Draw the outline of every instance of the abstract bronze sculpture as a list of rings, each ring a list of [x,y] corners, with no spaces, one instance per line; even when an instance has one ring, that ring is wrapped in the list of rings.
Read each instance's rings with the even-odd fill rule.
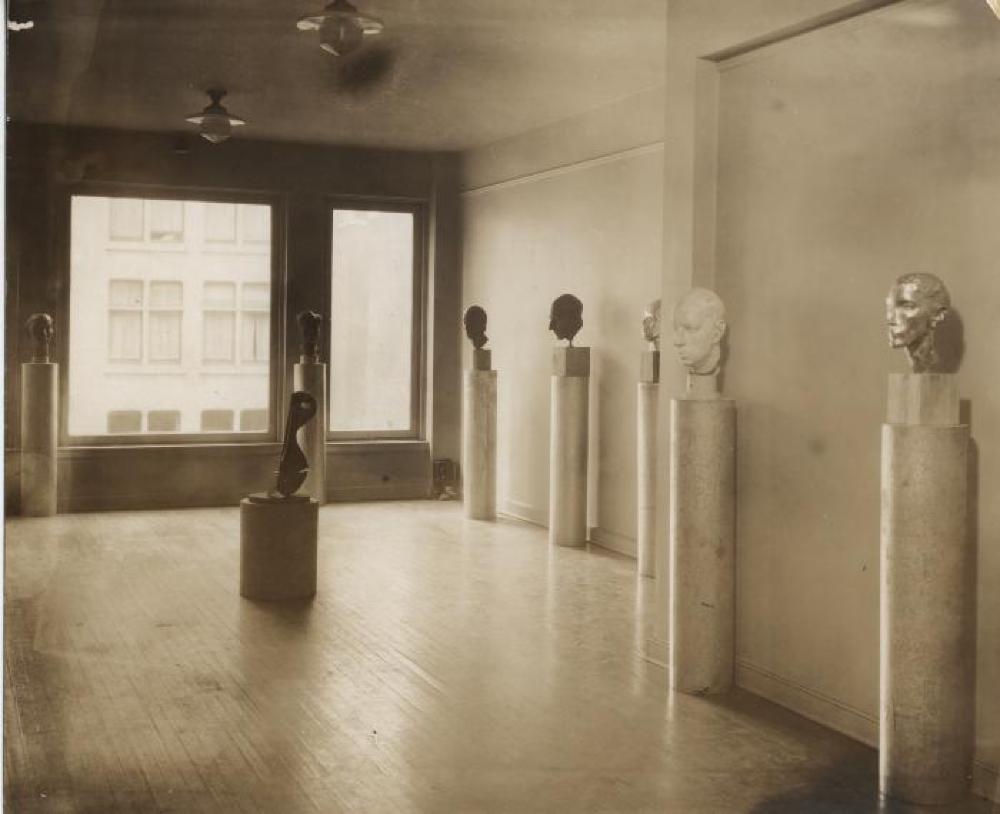
[[[308,310],[299,313],[297,317],[301,338],[302,348],[302,362],[319,362],[319,348],[323,318],[318,312]]]
[[[645,308],[642,321],[643,334],[644,338],[649,344],[648,349],[652,351],[658,351],[661,328],[661,300],[657,299],[647,304]]]
[[[487,324],[487,313],[483,308],[477,305],[472,305],[466,311],[463,320],[464,325],[467,336],[477,350],[483,348],[488,340],[485,332]]]
[[[34,343],[32,351],[32,363],[50,363],[49,348],[54,331],[54,320],[48,313],[36,313],[29,316],[26,322],[27,331]]]
[[[576,297],[567,293],[556,298],[551,305],[549,329],[554,332],[558,339],[568,340],[569,347],[573,347],[573,339],[583,325],[582,314],[583,306],[581,301]]]
[[[297,432],[316,414],[317,406],[315,398],[305,391],[296,391],[291,394],[288,414],[285,427],[283,444],[274,489],[267,493],[255,493],[248,496],[248,500],[253,503],[270,503],[276,501],[309,501],[311,496],[294,494],[303,484],[309,472],[309,465],[305,454],[297,442]]]
[[[725,307],[718,295],[705,288],[693,288],[684,295],[675,307],[673,315],[673,343],[679,359],[692,375],[709,376],[718,372],[721,360],[720,344],[726,330]]]
[[[904,348],[914,373],[931,372],[939,362],[934,340],[935,329],[944,320],[951,305],[949,293],[941,280],[931,273],[911,273],[900,276],[891,287],[886,299],[886,320],[891,348]]]

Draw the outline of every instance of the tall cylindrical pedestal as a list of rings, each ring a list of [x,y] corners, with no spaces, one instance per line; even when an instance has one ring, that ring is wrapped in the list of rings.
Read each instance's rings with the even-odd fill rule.
[[[481,520],[493,520],[496,516],[496,412],[497,380],[496,371],[475,369],[465,371],[463,386],[463,419],[462,468],[464,511],[466,517]]]
[[[554,367],[551,379],[549,537],[550,544],[580,548],[587,543],[587,487],[589,400],[589,348],[556,348],[553,359]]]
[[[294,364],[294,389],[307,392],[316,399],[317,409],[314,418],[306,423],[298,432],[298,441],[306,456],[310,468],[302,490],[322,505],[326,503],[326,471],[325,438],[328,422],[327,409],[326,367],[325,363],[304,361]]]
[[[318,501],[308,498],[272,498],[262,495],[253,495],[242,500],[240,506],[240,595],[247,598],[265,600],[308,598],[315,594],[317,581],[317,561]]]
[[[656,444],[659,383],[642,381],[637,385],[637,530],[636,537],[637,559],[637,571],[640,576],[655,576],[655,541],[657,474],[656,465]]]
[[[975,652],[974,629],[975,556],[967,530],[967,459],[970,428],[959,423],[957,392],[953,377],[942,374],[906,374],[889,376],[889,421],[882,428],[880,755],[880,793],[917,804],[943,804],[960,799],[967,792],[973,750]]]
[[[21,514],[27,516],[51,516],[56,514],[57,507],[58,380],[58,364],[49,362],[29,362],[22,365],[20,508]]]
[[[670,673],[671,686],[678,691],[696,694],[724,693],[732,687],[734,667],[734,629],[735,443],[735,404],[732,400],[716,399],[672,399],[671,404],[670,447],[670,496],[669,539],[671,568]]]

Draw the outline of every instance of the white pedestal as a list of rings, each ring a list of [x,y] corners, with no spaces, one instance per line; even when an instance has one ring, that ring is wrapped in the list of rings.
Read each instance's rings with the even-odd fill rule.
[[[735,403],[729,399],[671,399],[669,548],[670,552],[670,613],[669,667],[671,686],[678,691],[695,694],[727,693],[733,684],[735,613],[734,609],[735,465]]]
[[[260,494],[242,499],[240,506],[240,595],[249,599],[270,600],[307,598],[316,594],[317,574],[318,501],[310,498],[269,498]]]
[[[655,547],[657,472],[656,440],[657,436],[657,417],[659,393],[659,384],[651,381],[640,381],[637,386],[637,529],[636,536],[637,558],[637,573],[642,576],[654,577],[655,573]]]
[[[25,516],[51,516],[57,513],[58,386],[58,364],[49,362],[30,362],[21,364],[22,399],[21,404],[21,442],[20,513]]]
[[[309,495],[321,505],[326,504],[326,467],[325,438],[328,421],[327,410],[327,375],[326,364],[318,362],[299,362],[294,365],[294,389],[307,392],[315,398],[317,405],[316,415],[298,431],[298,441],[306,456],[309,467],[309,472],[301,491]]]
[[[959,405],[954,377],[942,374],[894,374],[889,377],[888,422],[882,428],[880,757],[879,777],[881,794],[917,804],[943,804],[961,799],[967,792],[972,760],[974,722],[975,630],[975,555],[967,528],[967,463],[969,427],[959,423]]]
[[[463,372],[463,416],[462,469],[464,512],[466,517],[479,520],[494,520],[496,516],[496,418],[497,374],[492,370],[474,369]]]
[[[589,404],[589,347],[574,348],[555,348],[553,358],[553,374],[551,378],[549,536],[550,545],[581,547],[587,543],[587,483]]]

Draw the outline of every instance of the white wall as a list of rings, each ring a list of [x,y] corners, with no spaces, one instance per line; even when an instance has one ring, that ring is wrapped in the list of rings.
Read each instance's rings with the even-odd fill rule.
[[[870,742],[877,737],[879,654],[879,425],[884,419],[886,373],[907,368],[902,354],[887,349],[882,301],[894,277],[909,271],[934,271],[949,285],[957,314],[944,351],[956,348],[959,322],[964,330],[964,355],[957,373],[961,395],[970,400],[972,433],[978,448],[978,601],[977,788],[995,794],[1000,738],[1000,505],[990,498],[1000,492],[1000,392],[996,380],[996,350],[1000,345],[1000,233],[995,226],[1000,197],[1000,24],[984,4],[955,0],[915,0],[865,15],[723,63],[720,76],[715,286],[728,305],[731,331],[726,386],[739,405],[738,498],[738,652],[740,682]]]
[[[486,308],[494,365],[500,372],[498,417],[499,509],[539,523],[547,523],[548,501],[549,390],[554,337],[547,329],[551,300],[567,291],[582,299],[584,325],[575,344],[592,346],[590,523],[602,544],[634,553],[635,521],[635,392],[642,341],[641,318],[644,304],[659,295],[662,219],[662,89],[654,89],[585,115],[472,152],[465,157],[463,205],[463,308],[476,303]]]

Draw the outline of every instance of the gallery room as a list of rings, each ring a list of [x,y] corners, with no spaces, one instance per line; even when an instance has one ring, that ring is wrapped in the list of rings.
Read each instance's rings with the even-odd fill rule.
[[[349,0],[73,0],[11,0],[8,9],[6,99],[3,808],[12,812],[1000,812],[1000,8],[995,0]]]

